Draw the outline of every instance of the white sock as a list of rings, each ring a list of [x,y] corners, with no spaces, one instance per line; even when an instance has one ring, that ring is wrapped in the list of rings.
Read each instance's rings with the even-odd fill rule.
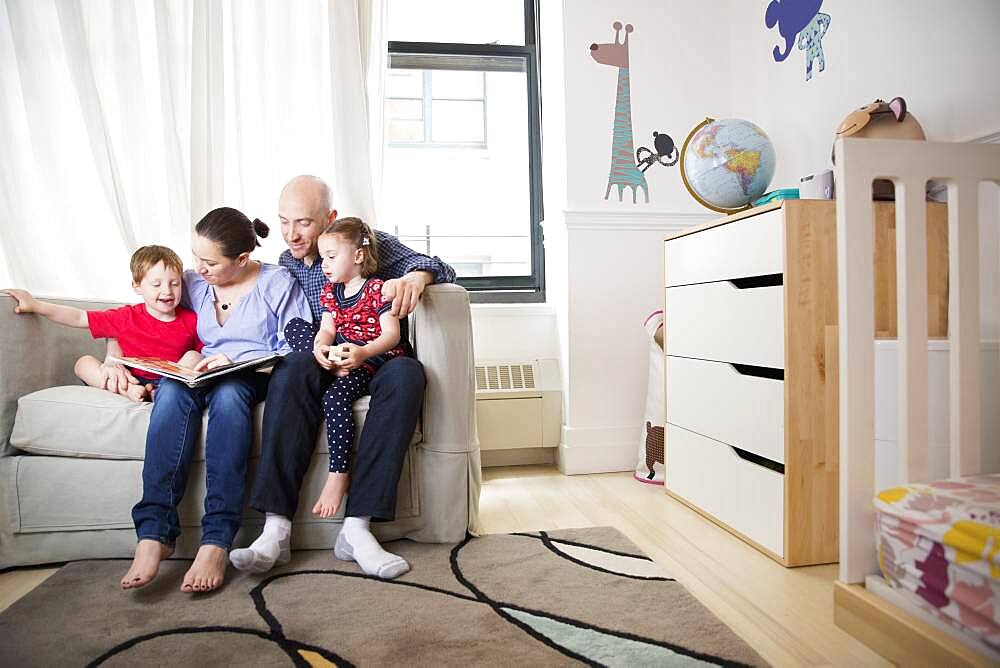
[[[291,522],[289,518],[273,513],[266,513],[265,523],[261,534],[248,548],[232,550],[229,556],[231,564],[239,570],[257,573],[267,572],[276,564],[286,563],[290,558],[290,544]]]
[[[365,573],[384,579],[392,579],[408,571],[411,567],[403,558],[386,551],[380,545],[369,529],[370,517],[345,517],[344,521],[335,545],[334,552],[338,560],[355,560]]]

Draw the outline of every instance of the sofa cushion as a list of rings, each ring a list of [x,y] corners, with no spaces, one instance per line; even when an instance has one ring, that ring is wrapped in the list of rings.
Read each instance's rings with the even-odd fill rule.
[[[28,453],[59,457],[77,457],[97,459],[122,459],[143,460],[145,437],[152,408],[151,403],[136,403],[113,393],[85,386],[59,386],[36,391],[20,398],[10,441],[13,446]],[[255,433],[250,457],[259,456],[260,448],[259,438],[264,405],[259,403],[254,412]],[[354,403],[353,412],[359,435],[367,412],[369,397],[365,396]],[[192,461],[204,461],[205,415]],[[316,452],[327,452],[325,425],[320,429]],[[421,435],[417,431],[412,442],[418,443]]]
[[[130,460],[107,460],[35,456],[0,457],[0,490],[9,511],[11,528],[15,534],[34,534],[65,531],[132,529],[131,507],[142,497],[142,462]],[[311,510],[327,479],[327,456],[323,453],[314,453],[302,485],[299,507],[294,519],[298,523],[329,523],[312,515]],[[198,527],[203,513],[206,485],[205,462],[194,462],[191,467],[186,491],[178,507],[179,519],[182,527]],[[418,517],[420,508],[415,467],[419,451],[411,451],[404,461],[397,490],[396,519]],[[247,493],[251,488],[258,460],[251,458],[248,463]],[[261,515],[249,509],[249,494],[245,494],[244,517],[259,522]],[[342,504],[336,519],[342,518],[346,504]]]

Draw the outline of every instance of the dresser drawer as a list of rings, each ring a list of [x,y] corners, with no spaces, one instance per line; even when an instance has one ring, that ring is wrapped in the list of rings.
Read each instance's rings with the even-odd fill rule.
[[[755,276],[783,273],[783,213],[778,209],[666,241],[665,246],[665,283],[667,287]]]
[[[740,458],[729,446],[668,423],[666,427],[665,454],[666,487],[672,492],[723,523],[781,557],[784,556],[783,543],[784,475]]]
[[[730,364],[671,356],[666,358],[666,421],[780,463],[784,463],[784,380],[750,374],[768,372],[760,367],[738,369]]]
[[[784,336],[783,285],[742,289],[727,281],[667,288],[665,299],[666,352],[671,355],[776,368],[784,368]]]

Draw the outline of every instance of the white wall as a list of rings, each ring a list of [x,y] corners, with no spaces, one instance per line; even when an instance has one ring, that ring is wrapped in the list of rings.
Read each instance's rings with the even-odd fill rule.
[[[995,0],[962,0],[948,4],[930,0],[883,0],[861,3],[850,0],[826,0],[820,10],[832,17],[823,45],[827,68],[805,81],[805,54],[796,48],[783,63],[775,63],[770,51],[780,43],[777,29],[767,30],[763,18],[767,2],[730,1],[731,115],[753,121],[767,132],[776,147],[777,167],[772,187],[797,187],[800,176],[831,167],[830,153],[835,129],[847,113],[878,98],[888,100],[901,95],[931,141],[963,141],[1000,131],[1000,72],[1000,42],[995,34],[1000,26],[1000,3]]]
[[[475,348],[475,359],[480,362],[525,361],[544,358],[559,360],[561,356],[558,341],[556,310],[548,304],[528,305],[500,304],[472,304],[472,325]]]
[[[662,236],[716,216],[700,207],[684,190],[676,167],[652,166],[647,172],[650,204],[604,200],[609,164],[616,71],[591,59],[588,45],[613,41],[615,20],[636,26],[630,38],[632,112],[635,146],[652,146],[652,130],[667,132],[680,145],[691,128],[707,116],[747,118],[765,129],[774,143],[779,158],[773,187],[797,185],[799,175],[828,167],[833,131],[847,112],[878,97],[903,96],[931,139],[947,141],[969,139],[1000,131],[1000,78],[993,71],[1000,60],[1000,43],[991,36],[990,29],[1000,25],[1000,1],[968,0],[949,6],[904,0],[861,3],[827,0],[822,9],[833,18],[824,46],[828,68],[804,82],[804,53],[796,50],[781,64],[770,57],[779,34],[763,25],[767,0],[705,3],[694,0],[624,0],[614,4],[593,0],[541,2],[541,45],[548,302],[555,312],[564,381],[564,431],[559,464],[568,473],[632,469],[635,463],[647,376],[647,349],[642,320],[662,304]],[[477,326],[477,352],[522,342],[497,343],[493,328]],[[984,266],[993,268],[983,286],[996,292],[997,263],[984,255]],[[987,234],[992,247],[999,234],[995,229]]]
[[[619,202],[615,190],[609,200],[604,200],[610,161],[611,136],[618,70],[592,60],[589,45],[614,41],[614,21],[635,26],[630,36],[630,77],[634,146],[653,148],[652,131],[666,132],[680,145],[690,129],[708,116],[725,117],[730,109],[728,22],[726,4],[691,1],[624,0],[613,4],[599,0],[574,0],[564,3],[564,44],[568,189],[566,207],[571,210],[690,212],[704,211],[685,191],[675,167],[652,166],[645,173],[650,193],[650,205],[638,204]]]
[[[590,44],[613,42],[615,20],[635,27],[629,37],[632,124],[635,147],[652,147],[652,131],[667,132],[678,144],[707,115],[725,115],[730,107],[728,39],[713,39],[726,24],[726,5],[691,1],[665,3],[648,0],[628,0],[612,4],[595,0],[575,0],[563,3],[563,41],[567,188],[566,199],[567,298],[559,320],[568,333],[564,358],[568,379],[560,467],[568,473],[632,469],[635,465],[648,371],[646,333],[641,324],[650,312],[662,307],[662,239],[666,234],[711,218],[684,191],[676,169],[654,165],[645,172],[651,203],[632,204],[630,191],[620,203],[615,190],[606,201],[618,69],[597,63],[590,55]]]

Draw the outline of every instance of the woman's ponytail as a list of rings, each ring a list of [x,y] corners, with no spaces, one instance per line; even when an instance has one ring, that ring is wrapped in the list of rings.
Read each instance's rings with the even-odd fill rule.
[[[267,237],[269,233],[269,227],[264,222],[257,218],[255,218],[252,223],[253,229],[256,236],[262,239]],[[260,242],[256,240],[256,246],[260,247]]]

